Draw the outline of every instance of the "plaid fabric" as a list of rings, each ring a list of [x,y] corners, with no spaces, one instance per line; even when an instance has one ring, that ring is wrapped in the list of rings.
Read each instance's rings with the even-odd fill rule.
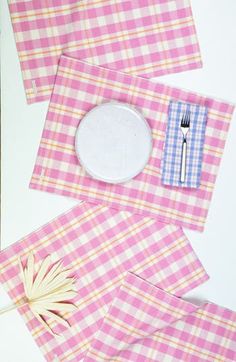
[[[63,338],[57,338],[48,333],[33,315],[27,306],[19,309],[33,337],[41,349],[47,361],[51,362],[57,359],[61,362],[70,361],[77,362],[82,360],[110,305],[120,285],[128,270],[133,271],[150,282],[180,296],[200,284],[208,278],[201,264],[197,258],[183,232],[180,228],[164,224],[151,219],[125,212],[120,212],[110,208],[82,203],[67,213],[63,214],[15,244],[0,253],[0,280],[15,303],[19,302],[24,295],[18,264],[19,256],[25,261],[30,251],[34,252],[37,262],[42,261],[49,253],[53,261],[62,260],[65,267],[69,267],[77,280],[78,297],[74,301],[78,307],[78,311],[74,314],[64,315],[73,327],[66,329],[57,325],[52,325],[55,331],[63,334]]]
[[[83,362],[102,362],[106,361],[127,362],[181,362],[231,362],[236,361],[236,313],[211,303],[207,303],[201,306],[197,306],[169,294],[145,281],[133,274],[129,273],[107,313],[87,355]]]
[[[171,101],[169,106],[166,136],[163,159],[162,170],[162,180],[163,184],[174,186],[196,188],[200,186],[201,176],[202,162],[207,116],[207,108],[197,105],[173,101]],[[190,126],[187,136],[186,174],[185,182],[180,182],[181,165],[182,157],[182,151],[183,135],[180,126],[182,117],[186,112],[190,112]]]
[[[193,93],[170,87],[137,77],[99,67],[70,58],[62,56],[59,67],[43,133],[33,174],[30,185],[31,188],[53,192],[75,198],[102,204],[156,218],[162,221],[202,231],[205,223],[223,151],[228,130],[234,107],[229,104]],[[74,146],[76,129],[82,117],[95,106],[110,100],[125,102],[134,106],[143,114],[152,129],[153,141],[153,151],[148,164],[140,175],[124,184],[112,185],[97,181],[86,175],[76,156]],[[198,189],[192,189],[163,186],[161,179],[161,163],[167,124],[169,102],[173,99],[198,104],[208,107],[208,115],[203,156],[201,184]]]
[[[53,86],[59,59],[62,53],[69,56],[85,60],[92,63],[105,65],[111,68],[148,77],[158,76],[164,74],[198,68],[202,66],[199,48],[189,0],[82,0],[50,0],[44,1],[8,0],[11,17],[25,88],[28,104],[50,98]]]

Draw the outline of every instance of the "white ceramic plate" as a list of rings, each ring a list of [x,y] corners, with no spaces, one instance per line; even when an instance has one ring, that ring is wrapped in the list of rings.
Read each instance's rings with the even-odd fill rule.
[[[148,162],[152,148],[152,140],[151,131],[144,117],[133,107],[126,104],[115,102],[105,103],[94,108],[89,112],[85,116],[81,121],[77,130],[75,142],[75,149],[81,165],[83,166],[89,175],[98,180],[110,183],[121,183],[131,179],[140,173]]]

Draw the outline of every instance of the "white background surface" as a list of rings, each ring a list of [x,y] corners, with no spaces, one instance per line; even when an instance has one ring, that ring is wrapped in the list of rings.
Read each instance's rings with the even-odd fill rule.
[[[19,64],[7,7],[6,0],[1,0],[1,21],[2,33],[1,37],[2,61],[2,177],[2,248],[6,247],[74,205],[75,201],[41,192],[29,190],[28,186],[34,163],[48,104],[44,103],[27,106],[25,98]],[[209,300],[236,311],[236,129],[236,116],[234,116],[228,138],[205,231],[201,233],[185,231],[199,257],[210,276],[210,280],[190,293],[187,297],[198,300]],[[225,99],[236,103],[236,0],[192,0],[193,11],[201,48],[204,65],[203,69],[162,77],[159,81]],[[17,312],[12,312],[0,317],[0,362],[43,362],[44,359]],[[0,307],[11,302],[0,286]]]

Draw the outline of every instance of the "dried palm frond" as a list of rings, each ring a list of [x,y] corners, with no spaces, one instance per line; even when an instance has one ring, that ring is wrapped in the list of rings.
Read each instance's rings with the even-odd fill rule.
[[[50,333],[54,335],[56,334],[47,322],[45,318],[51,318],[56,322],[65,326],[66,327],[70,326],[69,322],[60,315],[60,313],[73,312],[76,308],[75,304],[68,302],[78,294],[75,290],[75,279],[69,276],[72,270],[64,269],[61,261],[58,262],[51,267],[50,255],[46,257],[39,266],[38,271],[35,271],[35,262],[33,253],[30,253],[25,268],[22,264],[21,259],[19,259],[19,265],[21,274],[21,278],[24,286],[25,299],[17,305],[6,308],[0,312],[2,314],[17,307],[21,307],[27,304],[36,318],[37,318]]]

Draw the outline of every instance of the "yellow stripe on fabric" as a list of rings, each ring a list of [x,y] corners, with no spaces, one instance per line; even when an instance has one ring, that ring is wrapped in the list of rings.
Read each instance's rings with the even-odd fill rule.
[[[214,358],[214,361],[223,362],[225,361],[224,357],[218,356],[214,353],[209,352],[205,351],[201,348],[195,347],[194,345],[187,342],[182,342],[173,337],[169,337],[160,330],[159,330],[151,335],[147,335],[147,337],[151,338],[155,341],[161,343],[166,342],[170,345],[174,346],[174,347],[179,349],[179,346],[186,353],[193,353],[199,357],[199,358],[204,357],[210,358],[210,359]],[[126,324],[116,319],[109,317],[111,316],[106,316],[106,320],[110,321],[118,330],[121,328],[127,332],[127,334],[133,336],[134,334],[138,338],[142,339],[146,337],[146,335],[141,333],[137,328],[132,328]],[[90,354],[108,361],[119,361],[118,357],[111,358],[105,357],[105,355],[99,351],[91,349],[89,352]]]
[[[143,172],[145,173],[146,171],[149,175],[153,176],[156,176],[161,177],[161,173],[159,169],[151,165],[147,165],[144,169]],[[214,188],[214,183],[209,181],[210,182],[205,182],[201,181],[200,188],[199,186],[198,190],[213,192],[212,191]],[[185,188],[182,188],[182,192],[184,189]],[[178,193],[178,191],[175,192]],[[181,193],[181,188],[180,191]]]
[[[69,189],[71,191],[78,192],[82,193],[82,194],[86,192],[89,200],[88,194],[93,195],[93,197],[100,196],[102,197],[104,201],[114,201],[125,202],[130,205],[134,207],[138,205],[139,208],[145,211],[145,207],[149,206],[148,207],[158,213],[165,218],[172,220],[171,216],[177,217],[182,220],[187,220],[195,222],[197,225],[201,226],[205,223],[205,218],[200,216],[196,217],[192,217],[181,211],[175,212],[170,208],[165,208],[169,210],[164,212],[163,213],[163,209],[155,206],[149,202],[144,200],[143,202],[142,200],[138,201],[133,199],[131,201],[125,194],[120,197],[116,195],[107,195],[103,192],[88,190],[86,187],[85,189],[77,184],[71,183],[69,184],[65,182],[64,183],[56,181],[48,176],[40,177],[40,181],[36,176],[32,176],[32,183],[38,183],[38,182],[42,183],[46,186],[52,185],[57,186],[60,190],[60,187]]]
[[[91,342],[91,337],[88,341],[80,345],[79,343],[79,347],[80,346],[78,349],[78,344],[76,345],[76,349],[72,350],[70,348],[67,352],[63,353],[63,358],[59,360],[61,361],[59,362],[68,362],[68,357],[69,359],[72,355],[74,357],[72,358],[77,358],[77,352],[79,351],[81,353],[87,351],[90,346]]]
[[[35,51],[33,52],[19,51],[19,59],[22,61],[36,55],[39,56],[44,56],[45,54],[56,55],[61,54],[62,50],[65,52],[82,49],[87,46],[92,47],[99,45],[104,45],[109,44],[113,41],[122,41],[130,40],[132,36],[137,36],[149,34],[153,34],[153,32],[171,29],[175,29],[180,26],[190,24],[188,25],[193,25],[193,19],[191,18],[181,22],[179,20],[168,24],[159,25],[161,24],[155,24],[154,26],[143,28],[143,31],[139,28],[135,31],[131,31],[127,30],[126,38],[123,33],[117,32],[116,35],[107,34],[102,37],[99,37],[99,39],[93,38],[86,38],[80,41],[78,47],[78,42],[71,42],[64,48],[61,46],[48,47],[47,50]]]
[[[141,273],[144,268],[145,267],[150,265],[150,267],[156,263],[157,263],[159,259],[165,258],[182,248],[185,244],[186,246],[186,239],[184,239],[178,238],[178,239],[169,246],[169,245],[164,248],[164,250],[160,251],[157,256],[156,254],[154,255],[148,256],[145,260],[136,267],[131,270],[136,274],[138,274]]]
[[[86,8],[90,7],[91,6],[103,4],[107,2],[110,2],[110,0],[99,0],[97,1],[93,0],[92,2],[86,1],[85,3],[83,2],[78,3],[74,6],[64,6],[66,7],[61,6],[57,9],[50,10],[49,11],[50,7],[49,8],[42,11],[33,10],[25,11],[25,15],[18,15],[20,13],[16,12],[12,12],[12,16],[11,18],[13,21],[26,18],[28,21],[30,17],[34,17],[45,16],[47,20],[48,19],[48,15],[54,15],[62,13],[63,15],[67,15],[65,13],[67,10],[69,13],[77,9],[83,8],[86,3]],[[14,14],[17,14],[15,17]]]
[[[208,319],[208,320],[216,322],[218,324],[222,324],[220,325],[226,326],[233,331],[235,331],[236,329],[236,322],[234,323],[230,321],[225,320],[218,318],[216,317],[218,316],[212,315],[209,311],[199,310],[198,310],[196,314],[201,317],[204,317],[204,319]]]
[[[159,68],[160,66],[160,69],[167,69],[173,65],[178,65],[178,64],[182,65],[182,63],[187,62],[192,60],[195,61],[201,61],[201,57],[202,56],[198,55],[193,56],[191,55],[179,56],[179,58],[174,60],[172,59],[164,61],[161,61],[157,63],[153,63],[147,66],[138,66],[130,68],[127,68],[129,67],[123,69],[123,72],[128,72],[132,75],[134,75],[138,72],[144,72],[144,73],[149,70],[149,71],[154,68],[155,68],[157,64]]]
[[[62,109],[63,105],[64,98],[63,96],[63,100],[60,104],[59,109],[59,114],[57,114],[55,115],[56,119],[55,118],[56,125],[55,129],[52,131],[54,131],[53,136],[55,137],[58,132],[59,126],[60,128],[59,118],[60,114],[59,116],[61,109],[60,111],[60,106]],[[46,160],[46,164],[44,165],[47,169],[48,168],[50,161],[52,153],[52,150],[49,150],[49,154],[47,155],[48,157]],[[69,80],[67,77],[64,82],[64,87],[67,89],[69,85]]]
[[[42,145],[49,150],[51,149],[49,148],[53,148],[54,150],[65,151],[71,155],[75,155],[75,150],[74,146],[70,146],[69,144],[66,145],[54,142],[51,140],[44,138],[41,141],[41,145]],[[160,170],[152,165],[147,164],[143,170],[143,173],[145,173],[152,176],[156,176],[161,177],[161,173]],[[215,183],[210,181],[206,182],[205,181],[201,181],[201,185],[198,189],[205,191],[210,190],[211,192],[214,188]],[[214,154],[215,153],[213,149],[211,151],[210,149],[207,151]],[[163,138],[160,131],[158,138]],[[158,139],[155,136],[154,139]]]
[[[127,272],[125,271],[126,272],[120,270],[120,275],[112,280],[113,281],[108,281],[103,287],[103,288],[95,290],[91,293],[79,303],[75,303],[79,309],[87,307],[85,306],[95,301],[97,302],[97,298],[100,297],[100,298],[107,293],[110,289],[111,288],[118,287],[123,280]],[[205,271],[200,271],[197,273],[195,273],[188,278],[186,278],[186,276],[184,281],[179,282],[179,285],[181,288],[181,284],[184,285],[188,282],[195,279],[198,273],[199,274],[200,274]],[[166,257],[167,257],[169,253],[167,251],[161,256]],[[148,262],[145,262],[141,267],[148,266]],[[167,288],[168,293],[170,289],[175,289],[173,288]],[[135,273],[135,268],[131,270]],[[101,308],[103,308],[103,305],[101,305]],[[76,262],[74,266],[76,267]]]
[[[186,284],[187,286],[190,281],[198,280],[200,277],[206,276],[205,270],[200,266],[199,265],[199,270],[194,272],[194,274],[189,277],[186,277],[184,281],[178,281],[173,285],[171,287],[167,288],[167,291],[170,293],[174,293],[176,289],[183,288]]]
[[[117,79],[115,82],[112,82],[103,78],[100,76],[85,75],[85,73],[81,71],[70,69],[72,68],[66,68],[67,70],[63,69],[59,67],[58,72],[59,75],[65,75],[65,79],[66,78],[71,75],[71,79],[85,80],[93,83],[97,88],[100,84],[106,88],[111,86],[111,90],[117,90],[115,89],[121,90],[125,92],[130,93],[130,91],[136,95],[144,96],[146,98],[148,95],[150,98],[150,100],[154,100],[159,99],[164,105],[168,105],[171,98],[170,95],[157,94],[155,90],[151,91],[152,90],[142,90],[138,89],[135,85],[128,85],[122,84],[122,82]],[[208,114],[210,116],[214,116],[218,118],[226,119],[231,120],[232,116],[227,114],[222,114],[219,112],[215,112],[209,109]],[[110,69],[100,67],[101,70],[108,71]],[[201,99],[205,100],[205,97],[201,96]],[[97,65],[96,67],[99,69],[99,67]],[[135,79],[139,79],[137,76]],[[119,72],[116,73],[119,75]],[[171,87],[167,87],[168,89]]]
[[[138,289],[134,286],[129,287],[127,284],[125,284],[121,287],[124,289],[125,289],[135,297],[136,296],[138,296],[147,303],[147,305],[153,306],[157,307],[158,311],[162,311],[161,312],[173,314],[175,318],[182,318],[186,313],[182,314],[184,313],[179,312],[179,310],[171,308],[168,303],[163,304],[163,300],[162,302],[156,301],[158,300],[154,297],[150,295],[144,294],[146,293]]]
[[[81,223],[90,217],[94,217],[103,209],[107,209],[107,207],[103,205],[98,206],[88,210],[85,212],[78,218],[72,223],[69,220],[66,225],[63,225],[58,229],[51,232],[52,236],[48,237],[47,236],[41,239],[28,247],[23,249],[20,255],[21,257],[22,258],[27,256],[29,252],[31,252],[35,250],[43,243],[45,247],[49,245],[49,244],[52,240],[57,239],[64,233],[70,229],[76,227]],[[5,262],[2,262],[1,267],[2,270],[6,269],[10,266],[16,265],[18,261],[18,256],[13,255],[13,257],[9,259]],[[22,242],[26,241],[29,236],[27,237],[22,239],[21,242]],[[35,231],[36,234],[41,230],[39,229]],[[83,203],[80,205],[83,207]],[[53,223],[56,220],[52,220]]]
[[[214,361],[224,362],[224,361],[223,357],[215,355],[215,353],[210,353],[206,352],[201,349],[196,347],[196,348],[191,344],[187,342],[183,344],[181,341],[177,341],[177,338],[174,338],[168,337],[160,330],[150,336],[152,339],[161,343],[164,341],[168,342],[168,344],[170,343],[176,347],[182,347],[185,352],[194,352],[197,356],[201,357],[214,358]],[[146,335],[141,333],[140,332],[137,328],[132,328],[126,324],[125,324],[118,320],[110,317],[111,316],[106,316],[106,320],[107,320],[116,327],[118,327],[118,331],[120,328],[126,331],[128,335],[135,336],[142,339],[146,337]],[[100,351],[94,351],[93,349],[89,351],[89,353],[98,357],[101,357]],[[109,358],[103,357],[105,361],[106,360],[114,360]]]
[[[142,90],[134,85],[128,85],[124,84],[119,80],[111,81],[96,75],[86,74],[82,71],[78,71],[71,69],[65,70],[59,67],[58,74],[66,77],[71,77],[72,81],[74,79],[82,80],[90,82],[97,87],[102,86],[105,88],[108,88],[112,90],[125,92],[129,95],[132,91],[132,95],[142,96],[146,99],[148,95],[152,101],[157,100],[161,102],[165,105],[169,105],[170,96],[168,95],[158,94],[154,89],[153,91],[149,90]],[[109,71],[109,69],[100,67],[105,71]],[[141,80],[141,78],[136,77],[135,80]],[[119,76],[119,73],[116,74]],[[123,73],[120,74],[123,75]]]
[[[95,356],[96,358],[100,358],[96,361],[98,362],[99,360],[99,362],[103,361],[114,362],[124,362],[124,359],[121,357],[110,357],[112,356],[106,357],[106,355],[101,351],[95,351],[94,349],[90,349],[89,351],[89,355]]]
[[[214,154],[212,155],[217,155],[222,156],[223,154],[223,149],[220,147],[210,145],[205,143],[204,146],[204,150],[209,151],[207,152]],[[165,134],[163,130],[163,132],[161,132],[155,129],[152,130],[153,135],[154,135],[163,140],[164,142],[165,138]]]
[[[112,325],[114,322],[114,325],[119,327],[127,332],[128,332],[128,338],[134,336],[134,335],[139,338],[144,338],[145,336],[145,334],[141,333],[137,328],[133,328],[128,325],[123,323],[112,317],[108,315],[106,317],[105,315],[105,320],[110,322]],[[141,321],[136,321],[139,322]]]
[[[26,95],[28,96],[32,96],[30,95],[34,96],[31,98],[37,98],[38,93],[47,93],[48,91],[48,94],[51,94],[53,89],[53,86],[45,88],[42,87],[44,86],[40,87],[37,86],[37,95],[35,95],[35,91],[33,90],[31,89],[33,88],[27,89],[26,90]]]
[[[126,231],[123,231],[117,234],[116,235],[115,237],[110,239],[105,242],[100,246],[96,248],[95,248],[91,251],[81,260],[71,264],[77,268],[81,268],[84,267],[86,263],[94,257],[100,255],[100,253],[109,251],[109,250],[119,239],[123,239],[135,232],[139,232],[144,229],[143,228],[155,223],[155,220],[147,218],[145,219],[147,220],[143,220],[140,222],[135,223],[134,225],[129,227]]]
[[[162,343],[162,341],[163,341],[167,342],[169,346],[171,345],[178,348],[181,347],[181,348],[185,353],[187,352],[191,353],[191,352],[196,354],[196,355],[200,357],[204,357],[211,358],[212,361],[216,362],[225,362],[225,358],[220,356],[215,355],[214,353],[210,353],[202,351],[202,348],[199,347],[199,349],[194,347],[193,345],[188,343],[188,342],[181,343],[180,341],[174,341],[174,336],[173,338],[169,338],[162,332],[158,332],[158,336],[157,334],[154,334],[152,338],[157,342]]]

